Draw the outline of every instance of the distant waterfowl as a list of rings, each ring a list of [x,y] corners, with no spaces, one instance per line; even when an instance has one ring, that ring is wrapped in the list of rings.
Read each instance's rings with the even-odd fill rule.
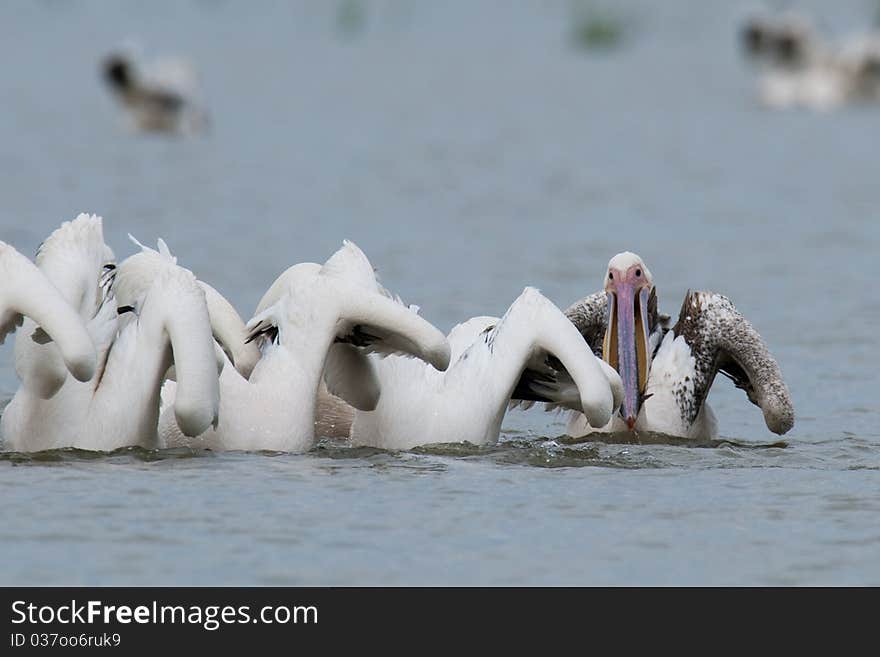
[[[195,436],[217,421],[218,398],[217,363],[205,295],[190,272],[175,265],[164,267],[138,295],[131,296],[124,307],[117,307],[113,291],[116,284],[126,288],[129,271],[128,260],[115,267],[112,251],[104,244],[100,217],[81,214],[75,221],[66,222],[45,241],[37,256],[37,265],[75,309],[86,326],[97,353],[97,369],[86,382],[62,376],[60,388],[49,400],[34,391],[27,381],[47,371],[58,377],[56,344],[36,344],[27,330],[16,338],[16,357],[23,383],[1,417],[0,430],[8,450],[31,451],[62,447],[105,450],[128,446],[156,447],[161,384],[173,364],[178,392],[173,411],[180,430]]]
[[[402,450],[430,443],[466,442],[481,445],[498,439],[503,418],[511,400],[542,401],[582,410],[593,426],[604,426],[621,400],[622,388],[619,376],[586,348],[580,335],[560,310],[534,288],[526,288],[501,319],[494,317],[476,317],[456,326],[447,336],[452,350],[451,365],[447,371],[441,372],[417,361],[393,356],[372,360],[382,392],[375,410],[356,410],[351,433],[352,444]]]
[[[773,109],[785,109],[799,107],[816,110],[829,110],[846,102],[848,94],[848,80],[841,68],[832,48],[818,35],[809,19],[802,15],[791,12],[785,12],[776,16],[753,16],[746,23],[742,31],[742,40],[745,51],[759,64],[761,72],[758,82],[758,97],[762,104]]]
[[[96,364],[96,352],[90,336],[78,313],[70,306],[62,294],[36,265],[8,244],[0,241],[0,344],[18,327],[24,325],[22,333],[35,344],[52,342],[54,358],[45,362],[42,368],[33,368],[29,362],[17,360],[16,367],[23,384],[40,398],[49,398],[57,392],[68,372],[79,381],[88,381],[94,376]]]
[[[104,80],[114,95],[129,112],[135,127],[143,131],[178,133],[199,131],[205,127],[207,119],[203,110],[195,106],[194,101],[182,86],[171,84],[170,81],[149,79],[140,73],[129,56],[120,52],[109,55],[103,62],[102,67]]]
[[[816,32],[811,21],[805,16],[791,12],[785,12],[775,16],[761,14],[750,16],[741,29],[741,42],[746,53],[755,58],[760,63],[790,70],[800,70],[812,65],[824,56],[825,49],[824,44]]]
[[[880,37],[871,34],[848,39],[838,47],[820,37],[807,17],[791,12],[785,12],[776,16],[756,15],[749,18],[741,30],[741,40],[744,51],[759,65],[760,73],[757,86],[759,102],[772,109],[802,108],[826,112],[852,102],[880,100]]]
[[[612,258],[605,273],[605,289],[572,305],[566,313],[591,348],[620,373],[624,391],[624,399],[619,412],[610,423],[598,429],[588,425],[580,415],[573,415],[567,431],[575,437],[593,432],[652,431],[680,437],[708,440],[717,436],[717,420],[705,400],[717,373],[724,374],[746,393],[750,401],[762,409],[766,426],[774,433],[785,434],[794,424],[793,404],[779,367],[759,334],[726,297],[709,292],[692,291],[687,294],[675,325],[657,311],[657,295],[652,276],[639,256],[625,251]]]
[[[231,367],[224,367],[220,378],[221,398],[219,425],[194,439],[182,436],[171,408],[179,387],[170,381],[164,390],[159,432],[165,445],[228,450],[265,450],[293,452],[307,451],[314,443],[317,402],[323,376],[329,391],[359,409],[374,409],[383,393],[369,353],[404,354],[426,361],[432,369],[445,370],[449,363],[449,346],[444,336],[409,307],[390,296],[377,282],[373,268],[362,251],[348,241],[323,265],[308,263],[292,266],[276,280],[261,300],[254,317],[248,323],[249,341],[262,341],[262,353],[248,380]]]

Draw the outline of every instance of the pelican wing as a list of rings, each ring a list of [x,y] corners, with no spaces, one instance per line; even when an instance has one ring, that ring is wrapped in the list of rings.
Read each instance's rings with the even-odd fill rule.
[[[449,365],[451,353],[447,339],[438,329],[419,316],[415,310],[385,295],[352,289],[343,307],[342,313],[347,329],[337,335],[336,342],[347,344],[360,348],[365,352],[383,355],[397,354],[415,357],[425,361],[441,371],[445,371]]]
[[[72,221],[65,221],[41,245],[36,255],[36,265],[87,327],[100,311],[104,300],[113,285],[115,270],[112,252],[103,241],[102,219],[96,215],[80,214]],[[67,371],[59,350],[60,342],[56,336],[52,345],[47,337],[52,335],[45,322],[31,316],[35,320],[25,319],[22,332],[30,337],[16,339],[15,346],[16,371],[23,385],[35,392],[40,397],[46,399],[54,395],[66,379]],[[94,342],[93,355],[95,346],[101,352],[103,347]],[[91,335],[93,342],[97,336]]]
[[[174,402],[175,419],[183,434],[190,437],[197,436],[212,426],[217,427],[219,408],[219,391],[217,359],[205,294],[193,273],[176,264],[158,272],[156,279],[145,294],[139,319],[139,340],[157,340],[157,335],[165,334],[171,346],[176,383]],[[120,266],[120,278],[124,278],[125,270]],[[147,342],[146,347],[154,346]]]
[[[585,412],[592,426],[602,426],[607,423],[615,407],[619,405],[622,391],[619,376],[609,368],[604,366],[584,344],[583,338],[561,310],[534,288],[526,288],[498,323],[486,336],[487,343],[497,342],[508,331],[519,331],[529,346],[529,354],[510,399],[529,402],[542,401],[565,406]]]
[[[684,300],[678,321],[672,329],[676,337],[683,336],[689,347],[694,360],[695,376],[693,397],[684,410],[690,423],[696,419],[716,375],[719,371],[733,380],[736,386],[744,390],[750,401],[762,409],[766,425],[773,433],[784,434],[794,425],[794,411],[792,401],[778,364],[769,351],[766,344],[754,328],[739,312],[727,297],[709,292],[689,291]]]
[[[444,372],[450,364],[451,352],[446,336],[418,315],[417,308],[406,304],[378,284],[372,267],[365,255],[354,243],[345,241],[343,245],[321,268],[320,276],[333,283],[340,305],[340,329],[326,361],[324,379],[330,392],[340,397],[359,410],[368,411],[375,408],[379,400],[380,383],[368,354],[375,353],[383,356],[394,354],[418,358]]]
[[[370,411],[376,408],[380,395],[380,382],[368,354],[350,344],[336,343],[330,347],[325,363],[324,378],[329,393],[347,402],[360,411]]]
[[[214,338],[234,366],[247,379],[260,356],[258,345],[246,342],[248,335],[244,322],[233,306],[215,288],[200,280],[196,280],[204,293]],[[142,250],[127,258],[120,266],[121,274],[115,287],[115,291],[120,308],[137,308],[160,273],[178,267],[177,258],[173,256],[166,242],[159,238],[157,251],[142,244],[130,234],[129,238]]]
[[[96,362],[95,348],[82,320],[57,289],[32,262],[5,243],[0,242],[0,268],[3,272],[4,289],[0,290],[0,344],[5,339],[6,335],[22,323],[24,317],[29,317],[37,326],[31,334],[31,339],[23,342],[33,346],[34,350],[52,341],[56,346],[66,368],[80,381],[87,381],[94,375]],[[63,373],[58,382],[48,386],[53,394],[63,381]]]
[[[580,411],[580,398],[577,387],[571,376],[559,360],[550,354],[544,353],[532,358],[522,375],[513,393],[511,406],[530,407],[536,402],[547,402],[547,410],[562,407]],[[603,342],[607,322],[607,298],[605,292],[596,292],[572,304],[564,313],[581,335],[595,355],[601,359]]]
[[[575,380],[560,360],[555,356],[547,352],[541,352],[531,360],[518,381],[511,398],[510,408],[519,407],[525,409],[531,408],[538,401],[546,404],[545,410],[550,411],[563,408],[580,412],[582,408],[581,397]],[[614,409],[619,406],[623,396],[623,392],[618,374],[612,367],[600,359],[596,359],[612,390]]]
[[[580,411],[580,401],[577,388],[570,375],[556,358],[544,352],[532,359],[521,375],[515,387],[511,397],[510,408],[518,407],[524,409],[529,409],[537,402],[543,402],[548,404],[548,410],[560,407],[569,408]]]
[[[578,330],[588,344],[595,355],[601,358],[604,337],[607,324],[607,295],[603,292],[597,292],[577,301],[565,310],[565,314]]]
[[[114,255],[103,240],[102,219],[96,215],[80,214],[72,221],[63,222],[41,245],[36,256],[36,264],[85,321],[94,317],[102,304],[106,291],[104,284],[108,280],[112,283]]]
[[[260,351],[257,345],[247,341],[248,333],[244,322],[233,306],[213,287],[202,281],[198,281],[205,294],[214,339],[218,342],[235,368],[247,379],[260,357]]]

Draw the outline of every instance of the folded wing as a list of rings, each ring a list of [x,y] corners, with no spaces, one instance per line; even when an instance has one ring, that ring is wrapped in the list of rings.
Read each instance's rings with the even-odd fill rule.
[[[749,400],[762,409],[766,425],[773,433],[784,434],[794,425],[794,410],[792,400],[779,366],[761,337],[751,324],[741,315],[727,297],[709,292],[689,291],[684,300],[678,321],[672,329],[677,337],[683,335],[695,360],[694,402],[687,410],[689,423],[694,421],[718,372],[732,379],[735,385],[745,391]]]

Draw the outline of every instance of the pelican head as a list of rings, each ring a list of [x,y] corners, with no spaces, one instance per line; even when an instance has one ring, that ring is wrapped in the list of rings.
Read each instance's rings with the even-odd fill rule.
[[[769,46],[774,62],[780,66],[797,69],[810,64],[821,47],[812,22],[809,18],[803,15],[789,11],[780,15]]]
[[[119,54],[112,54],[105,59],[103,65],[103,70],[104,78],[108,85],[116,91],[124,92],[130,90],[134,83],[134,78],[131,65],[127,58]]]
[[[800,62],[804,57],[809,37],[809,33],[804,26],[798,23],[784,24],[776,36],[774,46],[777,60],[784,64],[795,64]]]
[[[812,23],[806,16],[792,12],[785,12],[775,16],[753,15],[745,22],[740,32],[741,45],[748,55],[776,66],[793,69],[798,69],[808,64],[820,46]]]
[[[638,255],[630,252],[624,252],[614,256],[609,262],[605,278],[605,290],[607,297],[607,326],[603,346],[603,359],[619,372],[624,388],[624,399],[620,412],[630,430],[634,427],[640,408],[641,399],[646,387],[650,365],[649,337],[651,329],[648,308],[654,285],[651,273]]]
[[[765,17],[756,15],[749,18],[742,27],[740,34],[742,45],[748,55],[757,56],[766,55],[772,36],[772,27]]]

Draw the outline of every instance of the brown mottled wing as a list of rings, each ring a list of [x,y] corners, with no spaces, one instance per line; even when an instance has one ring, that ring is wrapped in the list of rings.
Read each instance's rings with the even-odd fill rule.
[[[565,314],[576,327],[597,357],[602,357],[603,342],[607,324],[607,295],[603,292],[596,292],[576,302],[566,309]]]
[[[683,336],[695,360],[694,398],[687,409],[683,409],[689,422],[693,422],[699,412],[717,373],[721,372],[733,380],[735,385],[745,391],[750,401],[762,409],[767,427],[776,434],[785,434],[794,424],[794,411],[791,397],[778,365],[761,337],[727,297],[709,292],[689,291],[682,305],[678,321],[673,329],[675,336]]]

